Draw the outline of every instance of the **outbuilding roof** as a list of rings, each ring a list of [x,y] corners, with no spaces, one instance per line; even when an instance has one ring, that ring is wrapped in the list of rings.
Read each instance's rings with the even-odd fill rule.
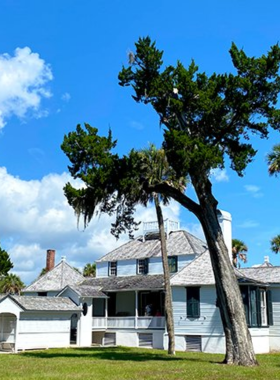
[[[42,297],[34,296],[36,297],[28,296],[23,296],[9,295],[8,297],[10,298],[24,310],[27,311],[73,311],[78,312],[76,311],[81,311],[81,308],[76,305],[73,301],[68,298],[61,297],[55,298],[57,297]]]
[[[37,279],[30,285],[23,289],[23,293],[32,292],[60,291],[67,285],[74,285],[83,281],[85,277],[77,271],[64,260],[63,260],[51,270],[42,276]]]
[[[98,260],[96,262],[105,262],[123,260],[156,257],[161,257],[161,249],[160,240],[158,239],[143,240],[143,237],[138,237],[121,246],[110,252]],[[171,231],[166,241],[167,245],[168,256],[173,256],[193,254],[199,255],[207,250],[207,246],[206,243],[186,231],[180,230],[178,231]]]

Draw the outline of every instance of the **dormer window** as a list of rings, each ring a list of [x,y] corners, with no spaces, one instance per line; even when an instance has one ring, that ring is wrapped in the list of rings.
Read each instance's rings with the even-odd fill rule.
[[[149,260],[150,259],[147,258],[143,259],[138,259],[137,262],[137,273],[140,274],[148,274]]]
[[[171,273],[176,273],[178,270],[178,257],[176,256],[170,256],[172,257],[168,257],[168,261],[169,271]]]
[[[113,261],[115,262],[109,262],[109,276],[117,276],[117,261]]]

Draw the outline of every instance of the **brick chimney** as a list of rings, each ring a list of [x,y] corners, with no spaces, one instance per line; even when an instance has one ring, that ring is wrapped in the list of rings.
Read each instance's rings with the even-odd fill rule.
[[[47,272],[53,269],[55,265],[55,250],[51,249],[49,249],[47,250],[46,263],[46,270]]]

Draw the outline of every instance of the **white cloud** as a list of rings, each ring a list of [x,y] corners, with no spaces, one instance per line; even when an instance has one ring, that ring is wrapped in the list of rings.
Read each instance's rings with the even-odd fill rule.
[[[212,170],[211,171],[211,177],[217,182],[228,182],[229,180],[229,176],[227,174],[226,169],[214,169]]]
[[[33,116],[39,118],[47,115],[47,111],[40,109],[42,98],[47,98],[52,95],[45,85],[53,78],[50,66],[41,59],[37,53],[33,53],[29,47],[17,48],[13,56],[6,54],[0,55],[0,129],[4,127],[8,118],[13,115],[23,119],[29,110]]]
[[[130,125],[131,127],[132,128],[138,130],[142,130],[144,129],[144,125],[142,123],[135,121],[131,121]]]
[[[69,102],[71,98],[71,95],[69,93],[65,92],[61,97],[62,100],[66,102]]]
[[[253,220],[245,220],[245,221],[238,225],[236,226],[240,228],[246,228],[244,229],[251,228],[255,228],[259,226],[259,222],[257,222]]]
[[[244,187],[246,191],[250,194],[255,198],[259,198],[263,196],[263,193],[259,190],[261,190],[261,188],[255,185],[245,185]]]
[[[72,265],[81,268],[88,262],[92,262],[127,241],[127,236],[123,236],[117,241],[110,233],[112,219],[106,215],[94,218],[87,229],[77,229],[77,220],[63,193],[63,187],[65,183],[72,180],[69,174],[50,174],[39,180],[24,181],[7,173],[6,169],[0,166],[0,208],[1,212],[0,225],[1,237],[0,246],[10,254],[14,267],[12,271],[20,275],[24,283],[29,283],[36,278],[46,263],[46,249],[56,249],[56,263],[60,262],[61,256],[66,256],[68,262]],[[147,208],[137,207],[135,218],[139,221],[151,221],[156,220],[155,207],[151,205]],[[163,208],[164,218],[169,218],[178,221],[180,208],[177,203],[171,202],[169,206]],[[141,225],[135,236],[142,234]]]

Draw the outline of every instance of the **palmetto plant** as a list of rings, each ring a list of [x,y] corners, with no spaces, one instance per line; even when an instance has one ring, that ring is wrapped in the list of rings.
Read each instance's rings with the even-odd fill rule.
[[[19,276],[16,275],[11,273],[2,278],[0,282],[0,289],[1,293],[12,294],[20,294],[25,285],[24,284],[21,280]]]
[[[241,262],[246,263],[247,261],[247,253],[248,249],[244,242],[238,239],[232,239],[232,262],[234,266],[235,267],[239,266],[240,268],[240,263],[238,263],[238,260],[243,261]]]
[[[270,175],[278,175],[280,171],[280,144],[278,144],[273,146],[272,152],[267,155],[268,169]]]
[[[272,252],[277,253],[279,253],[280,251],[280,235],[278,235],[273,238],[272,237],[271,244],[271,248]]]

